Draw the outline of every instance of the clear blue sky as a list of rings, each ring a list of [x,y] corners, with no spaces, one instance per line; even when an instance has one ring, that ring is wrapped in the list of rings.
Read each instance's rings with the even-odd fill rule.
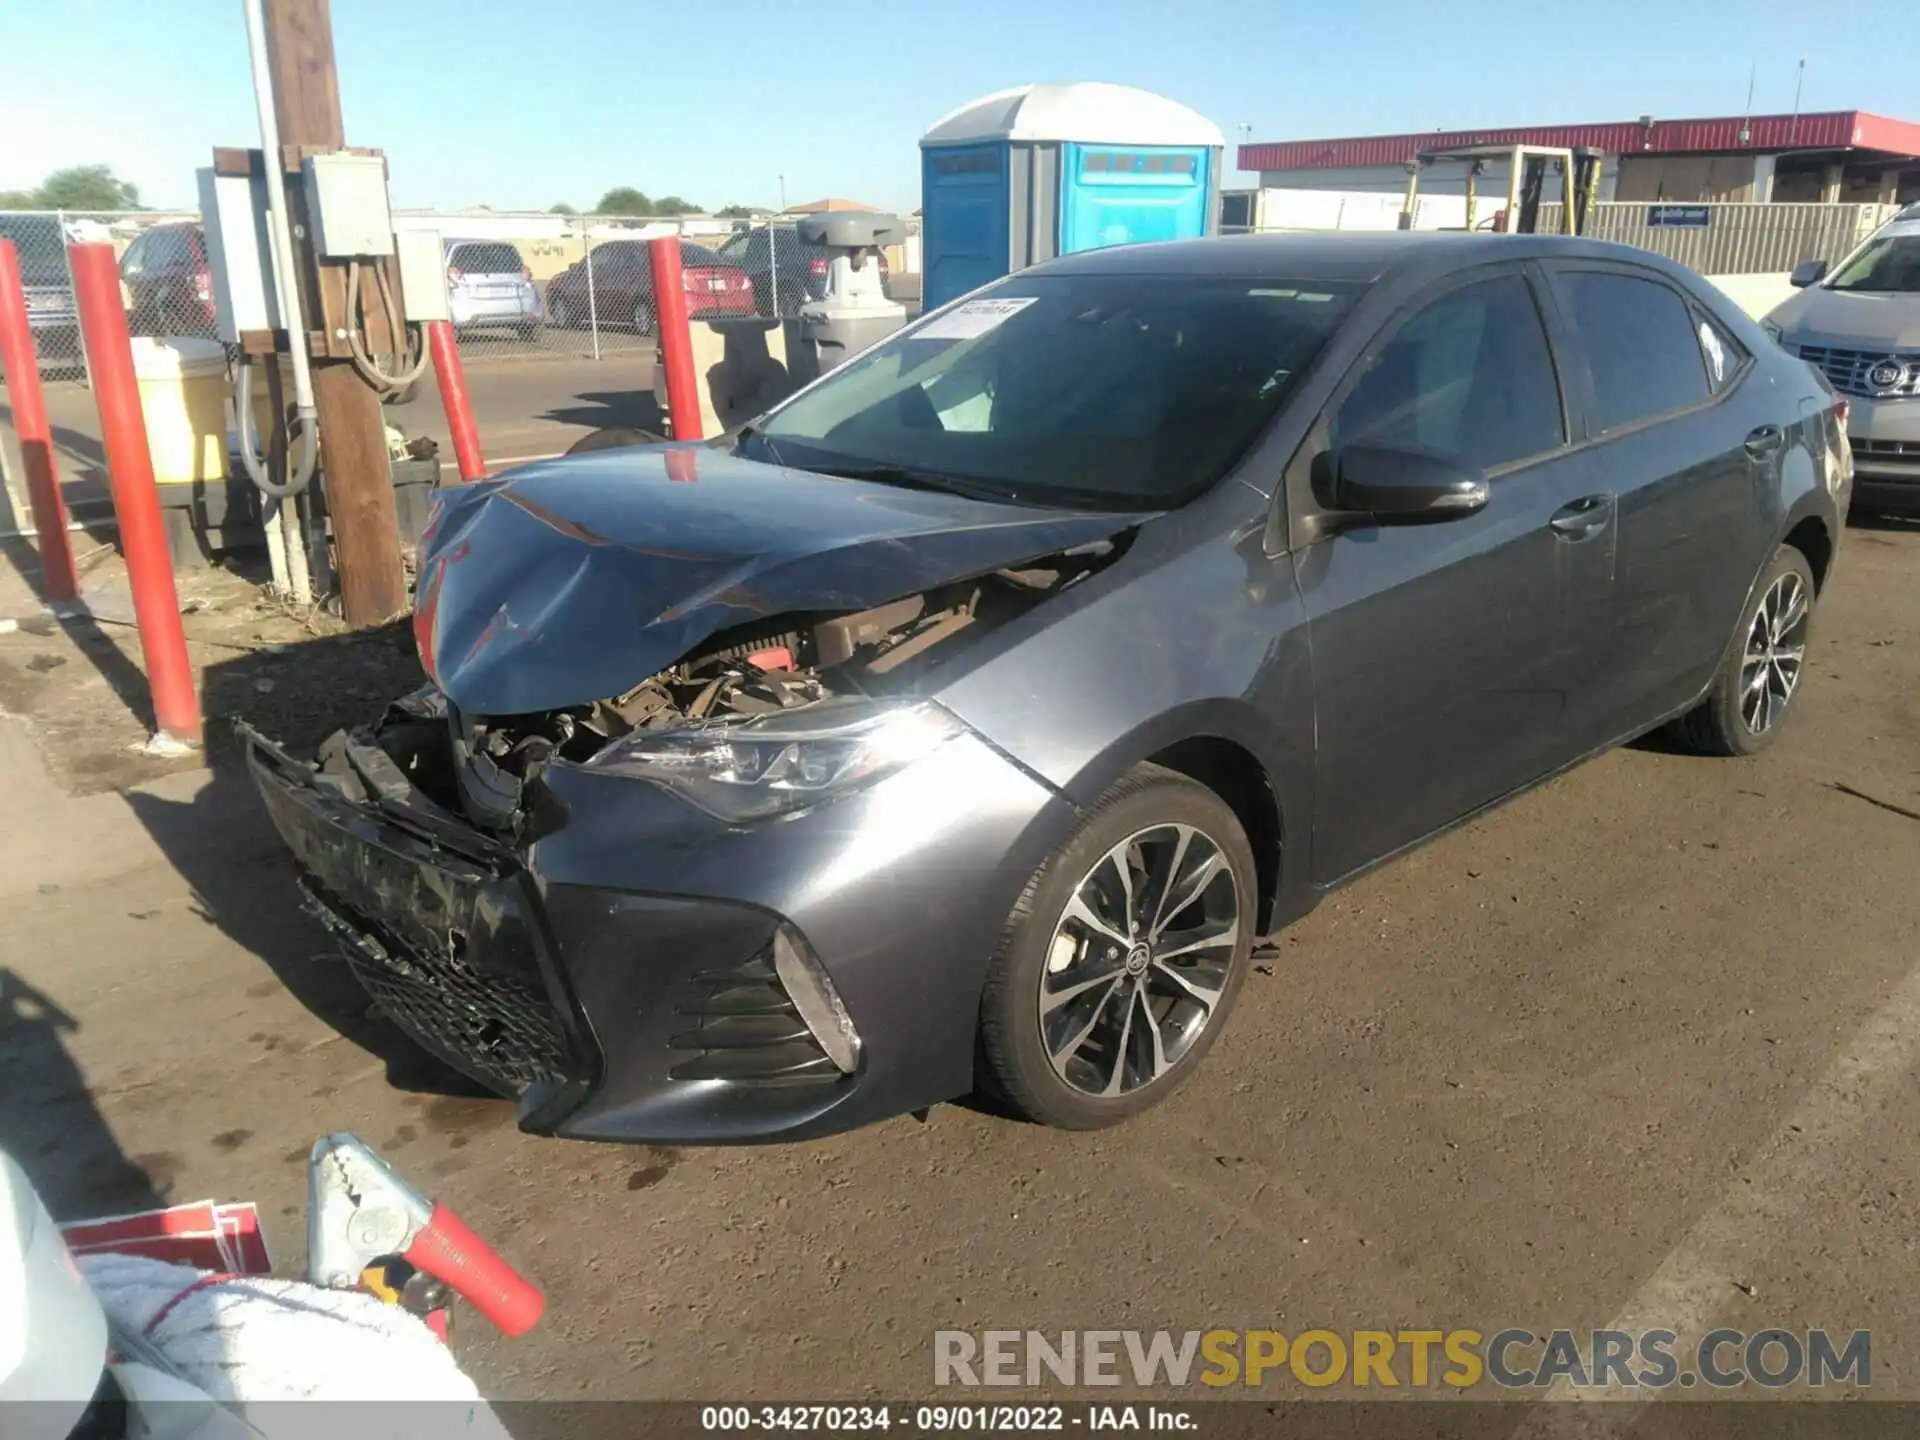
[[[1755,113],[1791,108],[1797,59],[1807,59],[1804,109],[1862,108],[1920,121],[1920,20],[1910,0],[1858,0],[1835,12],[1798,0],[1619,0],[1607,7],[1487,0],[1356,0],[1308,5],[1200,0],[723,0],[702,4],[625,0],[333,0],[347,140],[388,150],[396,205],[590,206],[612,184],[683,195],[707,206],[775,203],[782,173],[790,203],[834,193],[905,210],[918,203],[917,137],[939,114],[991,89],[1033,81],[1106,80],[1157,90],[1208,114],[1235,143],[1243,120],[1260,140],[1427,129],[1741,112],[1756,60]],[[258,144],[239,0],[0,0],[0,190],[31,185],[62,164],[108,163],[154,206],[193,203],[193,172],[215,144]]]

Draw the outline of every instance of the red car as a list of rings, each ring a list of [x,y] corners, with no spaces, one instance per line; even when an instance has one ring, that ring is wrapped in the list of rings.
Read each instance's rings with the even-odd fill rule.
[[[180,335],[211,337],[215,334],[215,316],[211,275],[201,226],[191,221],[154,225],[135,238],[121,257],[120,274],[129,296],[129,324],[133,334],[155,336]]]
[[[603,327],[632,327],[640,333],[652,333],[656,312],[648,241],[618,240],[594,245],[586,261],[574,263],[547,283],[546,298],[549,325],[577,329],[591,323]],[[746,272],[705,246],[682,240],[679,247],[689,316],[703,319],[756,314],[754,288]],[[593,286],[589,295],[588,264]]]

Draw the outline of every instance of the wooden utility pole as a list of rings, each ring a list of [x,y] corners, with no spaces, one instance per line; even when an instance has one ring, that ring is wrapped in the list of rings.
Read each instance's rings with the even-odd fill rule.
[[[347,360],[325,359],[316,347],[311,368],[327,504],[332,521],[344,618],[356,628],[378,624],[404,613],[408,605],[380,395]],[[285,155],[267,159],[284,165],[304,147],[340,148],[345,142],[328,0],[266,0],[266,33],[276,118]],[[304,197],[290,197],[290,207],[304,228]],[[322,324],[320,308],[309,310],[309,324]]]

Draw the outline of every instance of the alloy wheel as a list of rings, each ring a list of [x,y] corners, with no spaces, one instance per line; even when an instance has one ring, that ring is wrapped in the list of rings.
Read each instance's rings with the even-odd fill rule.
[[[1785,573],[1773,581],[1755,615],[1746,642],[1741,671],[1740,716],[1749,733],[1763,734],[1779,722],[1794,694],[1801,672],[1810,612],[1810,600],[1807,585],[1799,574]]]
[[[1056,1075],[1082,1094],[1109,1098],[1125,1095],[1164,1076],[1181,1062],[1220,1009],[1240,934],[1241,899],[1231,863],[1215,839],[1190,824],[1163,824],[1138,831],[1107,852],[1080,881],[1054,929],[1040,983],[1039,1020],[1043,1044]]]

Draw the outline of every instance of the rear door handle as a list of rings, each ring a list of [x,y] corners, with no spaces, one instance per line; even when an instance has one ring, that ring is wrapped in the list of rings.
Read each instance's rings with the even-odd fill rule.
[[[1757,460],[1765,458],[1781,448],[1785,441],[1785,430],[1776,424],[1766,424],[1753,429],[1745,439],[1744,448],[1751,457]]]
[[[1573,540],[1581,540],[1603,532],[1611,522],[1614,506],[1614,496],[1608,492],[1580,498],[1562,507],[1550,517],[1549,526],[1557,535]]]

